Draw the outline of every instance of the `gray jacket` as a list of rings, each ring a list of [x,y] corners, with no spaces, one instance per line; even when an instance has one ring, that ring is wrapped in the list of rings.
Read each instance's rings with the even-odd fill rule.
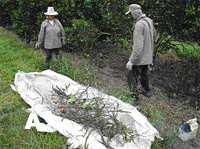
[[[44,48],[49,49],[61,48],[65,43],[65,33],[62,25],[58,19],[55,19],[53,25],[48,22],[50,21],[46,20],[42,22],[40,31],[38,37],[38,43],[41,48],[42,44],[43,44]]]
[[[133,64],[134,65],[144,65],[153,64],[154,42],[155,31],[154,29],[153,22],[150,18],[146,17],[144,14],[136,20],[136,22],[133,34],[133,40],[132,53],[129,59]]]

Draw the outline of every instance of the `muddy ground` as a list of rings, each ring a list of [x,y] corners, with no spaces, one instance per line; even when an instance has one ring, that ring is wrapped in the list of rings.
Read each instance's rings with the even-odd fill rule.
[[[145,98],[144,96],[140,95],[139,101],[137,103],[138,110],[145,114],[146,117],[154,120],[154,125],[159,131],[161,135],[164,139],[164,141],[159,142],[163,149],[200,149],[200,135],[198,132],[198,136],[196,139],[186,142],[182,142],[178,137],[177,130],[181,123],[195,117],[200,121],[200,114],[199,110],[200,104],[200,62],[196,60],[188,59],[181,59],[177,57],[175,53],[167,53],[163,54],[158,54],[155,60],[155,63],[153,69],[150,73],[150,80],[154,96],[150,98]],[[96,78],[103,84],[103,88],[106,90],[115,89],[128,90],[127,79],[127,74],[128,72],[125,66],[128,60],[129,55],[126,53],[119,51],[120,50],[115,51],[118,47],[108,44],[110,45],[97,46],[98,48],[94,50],[91,54],[91,58],[90,63],[95,64],[98,69]],[[150,115],[148,111],[154,111],[158,114]],[[80,57],[74,59],[78,59],[80,64],[86,62],[80,62]],[[74,57],[77,57],[76,53]]]
[[[138,103],[137,104],[139,110],[144,113],[147,118],[152,119],[152,115],[148,115],[148,110],[152,110],[158,111],[158,115],[161,110],[163,115],[160,117],[158,116],[158,122],[153,125],[159,130],[159,131],[164,140],[160,142],[161,146],[168,149],[200,149],[200,133],[196,139],[187,142],[183,142],[177,137],[178,135],[177,130],[182,121],[186,121],[192,118],[196,117],[200,119],[199,113],[200,101],[200,62],[195,60],[189,59],[180,59],[173,53],[167,53],[165,54],[161,54],[156,57],[155,62],[153,69],[150,73],[150,80],[152,88],[154,95],[150,98],[146,98],[141,95]],[[115,47],[111,46],[106,47],[105,46],[101,47],[92,53],[91,62],[98,67],[97,78],[99,80],[102,82],[105,89],[120,88],[125,90],[128,89],[127,82],[127,71],[125,66],[128,59],[129,55],[122,53],[114,51]],[[154,121],[156,121],[156,117],[153,117]]]

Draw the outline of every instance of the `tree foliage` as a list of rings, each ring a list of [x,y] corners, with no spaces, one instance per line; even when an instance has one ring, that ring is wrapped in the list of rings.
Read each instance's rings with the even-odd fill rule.
[[[138,3],[142,6],[145,13],[153,19],[159,31],[167,33],[179,39],[186,40],[190,40],[199,41],[200,37],[199,33],[200,31],[200,0],[132,0],[61,0],[45,0],[41,1],[37,0],[5,0],[0,2],[0,24],[6,26],[10,25],[20,36],[28,41],[35,38],[39,30],[41,22],[44,18],[43,12],[45,12],[48,6],[54,6],[59,13],[59,18],[64,26],[70,26],[74,19],[82,19],[86,21],[92,22],[100,31],[105,32],[111,33],[115,37],[127,35],[130,35],[130,29],[132,24],[132,20],[131,16],[126,16],[125,13],[128,9],[128,5],[132,3]]]

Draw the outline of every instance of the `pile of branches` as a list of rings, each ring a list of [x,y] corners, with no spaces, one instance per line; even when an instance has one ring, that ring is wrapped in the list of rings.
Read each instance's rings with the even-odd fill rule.
[[[101,97],[97,97],[90,99],[85,99],[81,98],[82,94],[87,94],[88,87],[83,91],[80,93],[75,94],[77,95],[70,95],[66,94],[66,92],[69,86],[65,88],[67,89],[61,89],[57,87],[53,89],[52,97],[48,100],[48,104],[50,109],[54,114],[71,120],[82,125],[87,129],[85,130],[92,130],[90,129],[97,131],[101,136],[102,142],[100,143],[104,144],[107,148],[112,148],[109,144],[109,140],[110,142],[113,137],[120,135],[123,137],[123,141],[126,142],[133,142],[137,135],[138,135],[136,131],[137,130],[131,130],[128,128],[118,120],[117,121],[117,116],[119,112],[127,112],[119,110],[118,106],[117,106],[113,108],[109,108],[109,107],[113,107],[113,105],[109,105],[104,103],[102,98]],[[105,141],[104,137],[108,137]]]

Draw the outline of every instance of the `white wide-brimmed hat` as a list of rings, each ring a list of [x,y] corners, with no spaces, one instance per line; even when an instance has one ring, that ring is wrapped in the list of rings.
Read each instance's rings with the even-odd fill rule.
[[[53,7],[48,7],[47,12],[43,13],[46,15],[58,15],[58,12],[55,11]]]
[[[132,4],[130,5],[129,6],[129,10],[125,13],[126,15],[129,14],[129,13],[139,9],[141,10],[141,6],[137,4]]]

